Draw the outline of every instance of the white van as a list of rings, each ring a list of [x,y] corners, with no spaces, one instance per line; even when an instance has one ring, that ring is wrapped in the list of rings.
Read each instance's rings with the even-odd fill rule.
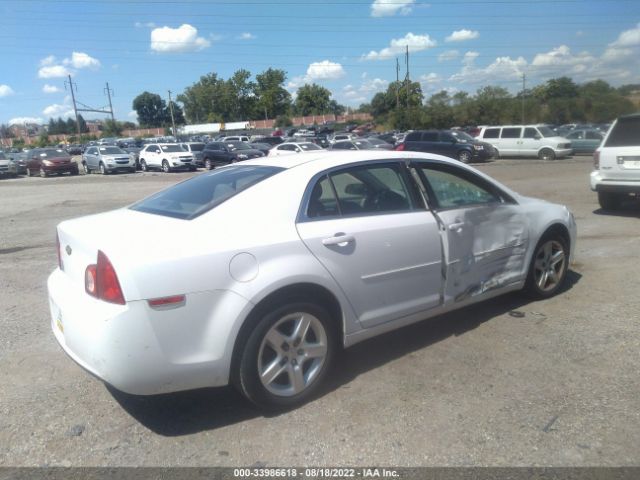
[[[496,149],[495,157],[521,156],[536,157],[546,160],[551,160],[564,157],[572,154],[571,141],[559,136],[552,130],[546,126],[538,125],[506,125],[504,126],[482,126],[476,138],[489,143]]]

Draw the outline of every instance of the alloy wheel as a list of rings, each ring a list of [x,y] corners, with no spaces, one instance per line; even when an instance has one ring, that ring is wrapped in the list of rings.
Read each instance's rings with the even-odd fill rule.
[[[320,374],[328,352],[327,334],[321,321],[313,315],[307,312],[295,312],[284,316],[269,329],[261,342],[258,354],[258,375],[262,384],[267,391],[276,396],[287,397],[299,394],[308,388]]]
[[[559,242],[555,240],[549,240],[542,245],[536,253],[534,264],[534,279],[537,286],[542,292],[548,292],[554,289],[562,282],[565,271],[566,254],[563,245]]]

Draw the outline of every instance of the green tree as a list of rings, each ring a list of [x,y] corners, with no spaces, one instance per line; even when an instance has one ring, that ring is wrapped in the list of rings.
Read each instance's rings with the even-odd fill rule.
[[[280,115],[276,118],[275,125],[277,127],[289,127],[293,124],[292,120],[289,116],[285,115]]]
[[[109,137],[115,137],[120,136],[123,129],[120,122],[108,119],[103,122],[103,126],[102,131],[103,135]]]
[[[140,126],[144,128],[155,127],[163,127],[166,121],[166,112],[167,106],[164,100],[157,94],[155,94],[145,91],[133,100],[133,108],[137,114]]]
[[[285,71],[283,70],[269,68],[263,72],[256,75],[256,80],[254,92],[257,99],[257,103],[256,107],[258,116],[262,117],[263,113],[266,118],[275,118],[289,113],[292,105],[291,100],[291,96],[284,86],[287,76]]]
[[[299,88],[297,92],[297,97],[295,103],[295,109],[296,113],[303,116],[312,115],[318,115],[328,113],[330,109],[331,96],[331,92],[326,88],[314,83],[310,85],[306,84]]]

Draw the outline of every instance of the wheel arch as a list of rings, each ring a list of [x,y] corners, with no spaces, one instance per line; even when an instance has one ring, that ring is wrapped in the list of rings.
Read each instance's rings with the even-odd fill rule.
[[[326,309],[338,332],[340,344],[343,344],[345,329],[343,309],[337,297],[327,288],[316,283],[306,282],[301,282],[280,287],[258,301],[244,320],[235,337],[230,366],[230,379],[235,382],[242,353],[242,348],[250,332],[264,315],[272,308],[280,303],[288,302],[292,299],[308,299]]]

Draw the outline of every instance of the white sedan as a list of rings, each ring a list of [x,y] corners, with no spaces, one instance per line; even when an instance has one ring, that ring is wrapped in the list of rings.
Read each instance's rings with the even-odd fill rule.
[[[269,153],[270,156],[279,156],[300,153],[317,151],[321,151],[323,149],[321,147],[311,142],[286,142],[278,145],[271,149]]]
[[[217,168],[171,187],[126,208],[59,223],[57,229],[59,265],[47,280],[53,331],[60,345],[78,364],[116,388],[132,394],[153,394],[233,383],[252,402],[266,408],[288,408],[312,398],[328,374],[338,349],[411,323],[521,288],[542,299],[561,291],[575,246],[576,227],[572,213],[564,206],[521,196],[475,169],[441,156],[409,152],[320,152],[274,159],[266,157]],[[131,238],[146,248],[131,248]]]

